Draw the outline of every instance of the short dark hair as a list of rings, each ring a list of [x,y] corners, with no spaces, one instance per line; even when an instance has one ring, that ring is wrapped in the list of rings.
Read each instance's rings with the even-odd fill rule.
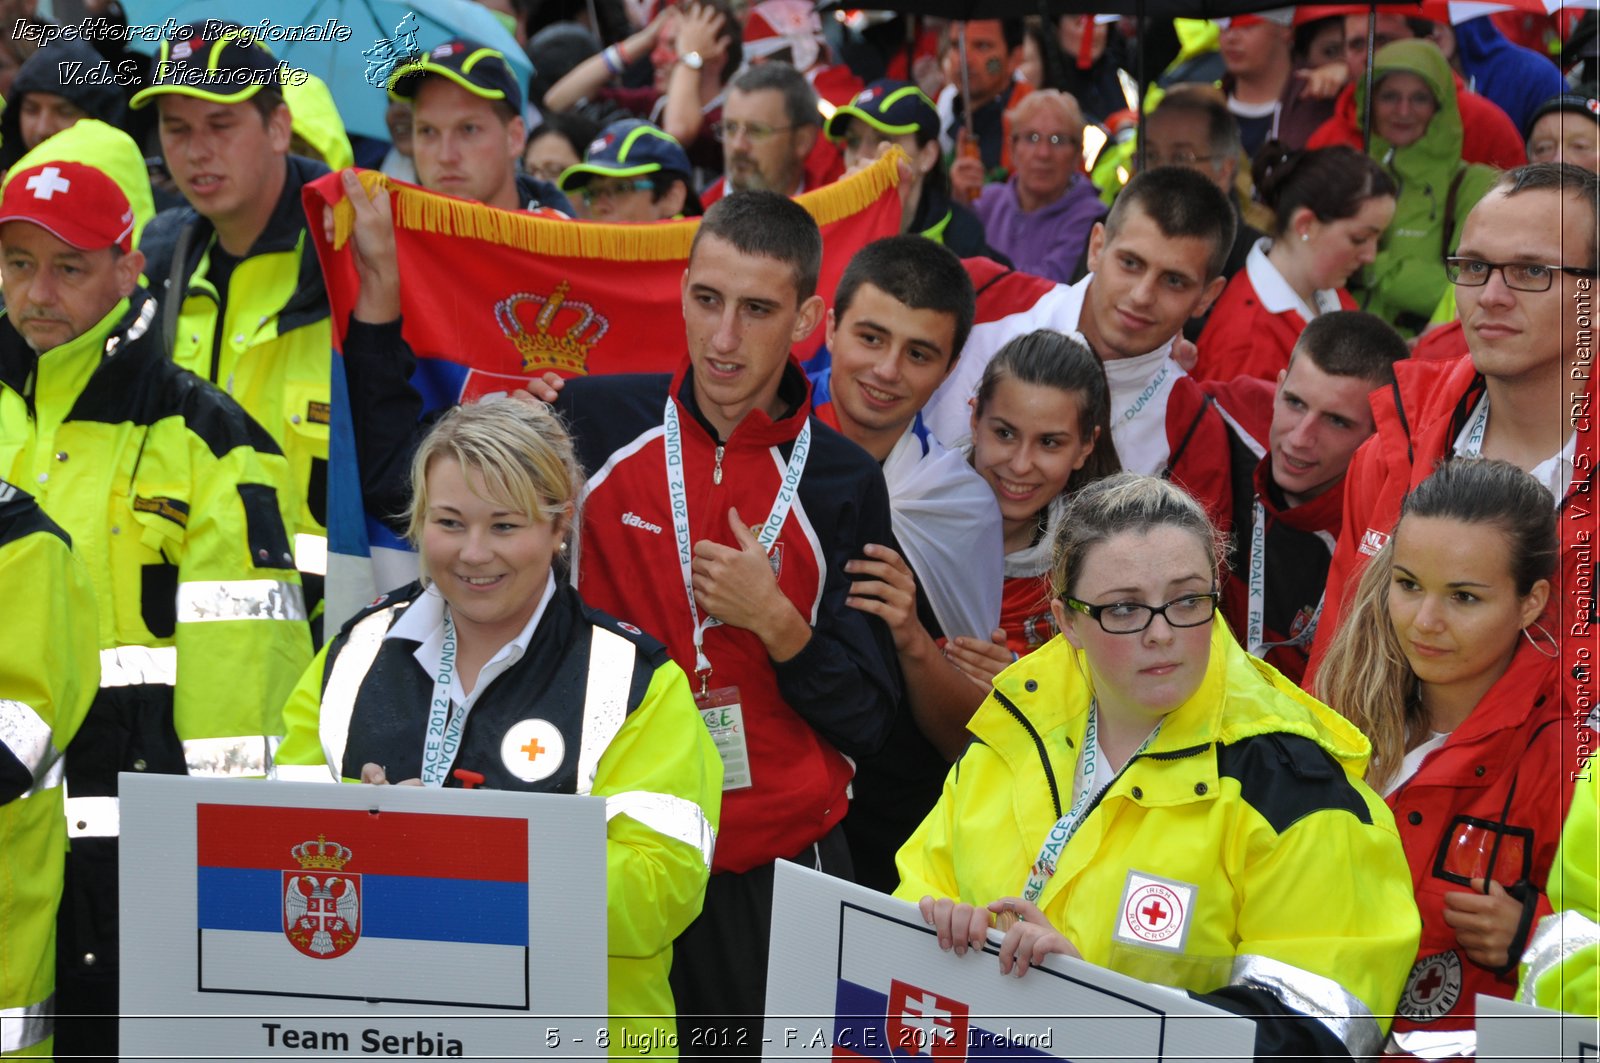
[[[1194,83],[1186,83],[1169,89],[1151,114],[1183,114],[1203,119],[1206,124],[1206,134],[1213,170],[1219,170],[1222,161],[1241,156],[1242,146],[1237,121],[1226,105],[1226,99],[1220,91],[1213,86]]]
[[[1205,175],[1186,167],[1168,165],[1138,173],[1121,192],[1104,221],[1107,242],[1115,238],[1131,210],[1137,209],[1152,220],[1166,238],[1196,238],[1208,241],[1212,245],[1205,280],[1209,282],[1222,274],[1233,243],[1237,224],[1232,203]]]
[[[695,7],[710,8],[723,16],[724,26],[720,39],[727,41],[727,48],[719,78],[720,83],[727,84],[733,74],[739,71],[744,63],[742,40],[741,21],[729,0],[686,0],[679,8],[684,13]],[[608,5],[600,4],[601,10],[605,10]]]
[[[822,240],[816,223],[806,209],[787,196],[764,190],[735,191],[714,203],[706,212],[695,234],[689,255],[691,263],[700,242],[709,235],[732,244],[740,253],[774,259],[790,266],[793,274],[798,304],[815,294],[821,266]]]
[[[1591,223],[1588,230],[1591,235],[1589,256],[1590,268],[1595,268],[1600,257],[1600,248],[1597,248],[1596,219],[1600,219],[1600,177],[1594,172],[1569,163],[1544,162],[1525,165],[1500,174],[1490,191],[1500,191],[1508,198],[1525,192],[1538,191],[1553,191],[1559,194],[1580,199],[1592,208]]]
[[[263,85],[258,91],[248,98],[248,102],[257,110],[264,125],[270,121],[278,107],[287,105],[284,96],[279,86],[269,85]]]
[[[1343,145],[1308,151],[1291,150],[1274,139],[1258,150],[1252,176],[1259,197],[1274,211],[1275,221],[1273,236],[1281,238],[1287,233],[1291,216],[1304,206],[1322,223],[1354,217],[1369,199],[1398,196],[1396,186],[1389,174],[1375,159],[1351,147]]]
[[[567,142],[580,160],[584,157],[587,148],[599,135],[601,126],[591,118],[581,113],[569,112],[544,112],[540,123],[530,131],[524,143],[524,152],[528,145],[547,136],[559,136]]]
[[[835,291],[833,309],[837,320],[843,320],[862,284],[870,284],[909,308],[950,314],[956,319],[949,362],[956,361],[971,329],[975,315],[975,296],[971,278],[954,252],[917,234],[902,234],[876,240],[860,249],[850,260]]]
[[[1026,33],[1024,18],[1004,18],[999,20],[1002,34],[1008,53],[1022,47],[1025,41]]]
[[[1372,384],[1374,389],[1394,383],[1394,364],[1409,357],[1410,351],[1398,333],[1383,319],[1363,311],[1341,310],[1318,315],[1303,330],[1291,353],[1291,359],[1303,355],[1318,369],[1331,376],[1359,378]]]
[[[823,124],[816,91],[801,73],[790,64],[773,59],[748,68],[735,77],[729,88],[747,94],[763,91],[778,91],[783,97],[786,120],[793,126],[811,125],[819,127]]]

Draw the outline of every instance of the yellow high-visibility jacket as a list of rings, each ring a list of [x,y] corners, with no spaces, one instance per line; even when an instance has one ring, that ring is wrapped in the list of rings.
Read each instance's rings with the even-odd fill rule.
[[[61,755],[86,716],[98,684],[98,635],[94,595],[87,570],[72,553],[68,538],[27,493],[0,479],[0,601],[11,603],[4,652],[0,652],[0,928],[0,1056],[50,1057],[52,1051],[55,972],[56,909],[61,896],[66,839]]]
[[[485,788],[599,796],[607,799],[606,867],[610,1054],[675,1057],[676,1011],[668,981],[673,941],[702,910],[720,812],[722,764],[682,672],[656,640],[582,603],[576,591],[563,583],[555,588],[520,657],[476,694],[453,766],[482,774]],[[420,777],[434,681],[414,654],[443,618],[443,599],[414,585],[385,596],[351,620],[314,660],[284,709],[288,735],[276,758],[274,777],[295,781],[358,781],[364,762],[380,763],[394,782]],[[533,718],[560,735],[559,760],[530,773],[502,745],[508,729]]]
[[[1522,983],[1518,998],[1524,1002],[1581,1015],[1600,1015],[1600,777],[1592,760],[1577,783],[1555,862],[1546,888],[1554,913],[1541,921],[1522,959]]]
[[[0,316],[0,475],[28,488],[71,537],[75,551],[88,565],[99,607],[100,686],[93,707],[67,754],[68,824],[73,841],[66,880],[69,901],[77,893],[71,945],[97,979],[116,977],[115,839],[118,833],[117,772],[126,770],[225,776],[266,774],[272,745],[282,733],[281,705],[311,656],[309,629],[286,527],[294,499],[284,458],[271,438],[228,396],[166,360],[153,331],[157,303],[141,288],[80,336],[37,356],[5,316]]]
[[[1207,674],[1196,693],[1167,716],[1154,741],[1123,768],[1098,802],[1089,805],[1037,904],[1087,961],[1143,980],[1184,989],[1226,1010],[1274,1016],[1258,1023],[1257,1053],[1376,1055],[1415,952],[1421,930],[1408,867],[1389,809],[1360,779],[1371,747],[1355,728],[1238,646],[1223,623],[1214,623]],[[998,675],[993,692],[968,725],[977,738],[952,769],[940,801],[896,857],[902,881],[895,895],[914,901],[928,895],[979,905],[1021,894],[1042,844],[1074,798],[1075,770],[1087,727],[1092,694],[1086,662],[1061,635]]]
[[[286,184],[265,231],[233,270],[222,294],[212,279],[214,257],[220,250],[212,224],[187,207],[164,211],[150,224],[139,247],[150,257],[146,269],[153,293],[161,300],[162,314],[158,329],[174,362],[225,390],[273,437],[288,460],[296,502],[291,527],[302,571],[322,573],[326,564],[312,561],[325,550],[332,335],[326,291],[301,202],[301,186],[328,171],[320,164],[290,155]]]

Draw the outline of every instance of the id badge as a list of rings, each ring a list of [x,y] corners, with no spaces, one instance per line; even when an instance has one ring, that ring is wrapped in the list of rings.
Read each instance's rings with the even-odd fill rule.
[[[723,763],[724,772],[723,791],[729,791],[747,788],[752,785],[750,761],[738,687],[729,686],[709,690],[696,696],[695,700]]]

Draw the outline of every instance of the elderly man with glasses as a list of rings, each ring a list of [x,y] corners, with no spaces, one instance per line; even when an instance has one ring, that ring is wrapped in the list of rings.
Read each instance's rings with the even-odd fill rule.
[[[1018,270],[1065,283],[1071,281],[1092,229],[1107,213],[1095,187],[1083,171],[1082,153],[1083,116],[1074,98],[1057,90],[1047,89],[1032,92],[1012,109],[1010,127],[1011,175],[1005,182],[986,185],[972,208],[983,224],[991,247],[1010,258]]]

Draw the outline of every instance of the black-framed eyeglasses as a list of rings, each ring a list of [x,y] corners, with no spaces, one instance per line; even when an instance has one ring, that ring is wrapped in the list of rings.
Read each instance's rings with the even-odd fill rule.
[[[1133,634],[1143,632],[1159,614],[1173,628],[1189,628],[1201,626],[1213,618],[1220,595],[1217,589],[1208,592],[1185,595],[1158,606],[1128,601],[1094,605],[1070,597],[1061,599],[1068,608],[1090,616],[1109,634]]]
[[[711,124],[710,128],[714,137],[720,142],[736,139],[742,133],[753,143],[761,143],[776,134],[794,129],[794,125],[774,126],[758,122],[742,123],[737,121],[723,120]]]
[[[1564,272],[1583,277],[1596,277],[1596,270],[1560,265],[1525,263],[1493,263],[1466,257],[1446,257],[1445,262],[1446,276],[1453,285],[1474,287],[1485,286],[1493,272],[1499,271],[1506,286],[1514,290],[1529,292],[1543,292],[1550,288],[1557,273]]]

